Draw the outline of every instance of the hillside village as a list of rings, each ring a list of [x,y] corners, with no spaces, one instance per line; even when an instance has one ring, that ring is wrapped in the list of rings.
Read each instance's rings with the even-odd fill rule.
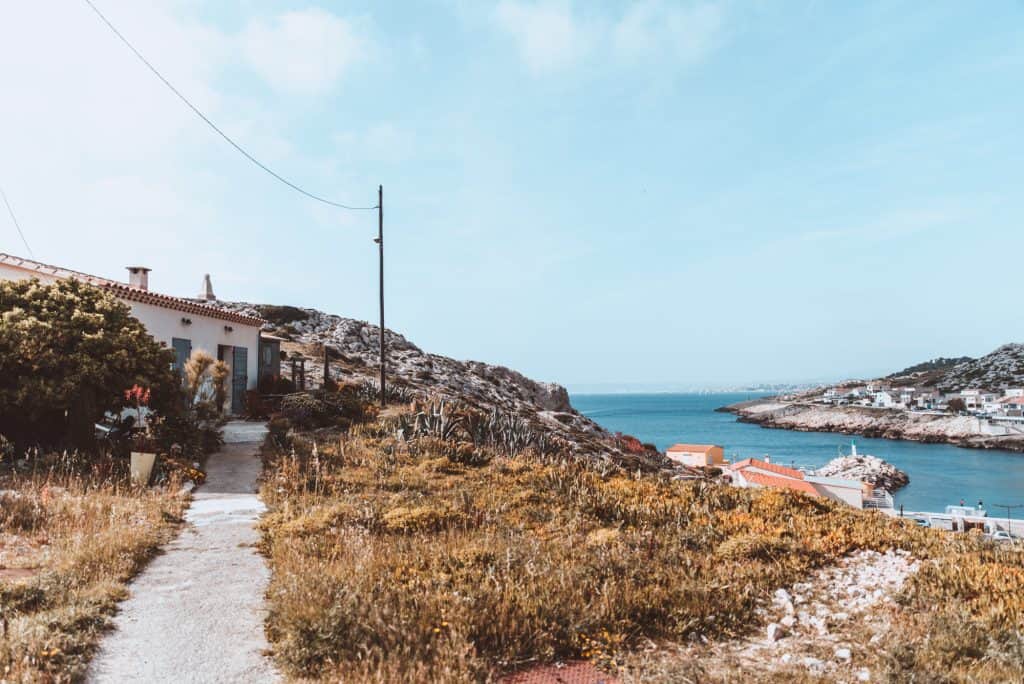
[[[915,366],[881,379],[863,382],[849,381],[782,398],[802,399],[833,406],[856,406],[918,412],[962,413],[1009,423],[1024,423],[1024,344],[1007,344],[980,358],[938,359]]]

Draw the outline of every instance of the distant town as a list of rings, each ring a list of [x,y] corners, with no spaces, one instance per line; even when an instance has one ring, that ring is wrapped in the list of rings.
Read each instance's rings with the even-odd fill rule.
[[[1024,422],[1024,388],[1007,388],[998,393],[978,388],[946,393],[932,388],[898,387],[884,381],[875,381],[862,384],[845,384],[827,387],[816,397],[803,396],[804,401],[811,398],[818,403],[837,406],[850,405],[883,409],[938,413],[955,413],[994,420],[1020,423]]]

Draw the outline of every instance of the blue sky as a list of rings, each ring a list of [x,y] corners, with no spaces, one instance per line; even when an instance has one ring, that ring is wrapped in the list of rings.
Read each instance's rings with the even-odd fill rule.
[[[353,203],[374,203],[376,184],[385,185],[389,325],[429,351],[501,364],[574,386],[692,387],[874,375],[939,355],[982,354],[1007,341],[1024,341],[1020,311],[1024,157],[1024,2],[647,2],[627,3],[439,0],[435,2],[94,1],[150,59],[221,126],[272,167],[315,192]],[[117,278],[129,262],[151,265],[153,289],[188,296],[209,272],[220,297],[310,306],[370,321],[376,318],[375,216],[320,207],[272,181],[212,134],[141,66],[81,2],[43,0],[0,8],[0,56],[6,89],[0,119],[0,180],[39,260]],[[11,223],[0,215],[0,252],[25,253]]]

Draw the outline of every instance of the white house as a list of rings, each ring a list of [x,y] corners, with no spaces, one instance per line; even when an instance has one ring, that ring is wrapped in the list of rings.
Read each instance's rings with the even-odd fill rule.
[[[139,266],[128,267],[130,281],[123,283],[18,257],[0,253],[0,280],[18,280],[34,278],[47,284],[63,279],[75,279],[108,290],[130,307],[132,313],[154,338],[176,352],[176,367],[181,368],[194,350],[204,350],[228,365],[231,370],[229,387],[231,412],[238,413],[244,410],[245,389],[255,389],[259,378],[260,348],[260,332],[262,320],[191,300],[150,291],[148,281],[150,269]],[[212,291],[208,289],[207,296],[212,297]]]

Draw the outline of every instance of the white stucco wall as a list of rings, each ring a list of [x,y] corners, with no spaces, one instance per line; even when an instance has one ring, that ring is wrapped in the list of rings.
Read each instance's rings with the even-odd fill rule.
[[[30,272],[7,264],[0,263],[0,280],[20,280],[34,277],[45,283],[50,283],[55,282],[59,278],[43,273]]]
[[[255,389],[257,382],[259,327],[246,325],[200,314],[185,312],[145,303],[126,301],[134,315],[154,338],[170,347],[172,338],[190,339],[193,351],[204,350],[216,359],[219,345],[227,345],[235,347],[245,347],[247,351],[248,389]],[[183,323],[182,319],[191,320],[190,326]],[[233,328],[231,332],[226,331],[227,327]]]
[[[821,495],[831,499],[845,503],[855,508],[863,508],[863,497],[862,490],[858,488],[844,487],[815,481],[812,479],[808,479],[814,487]]]

